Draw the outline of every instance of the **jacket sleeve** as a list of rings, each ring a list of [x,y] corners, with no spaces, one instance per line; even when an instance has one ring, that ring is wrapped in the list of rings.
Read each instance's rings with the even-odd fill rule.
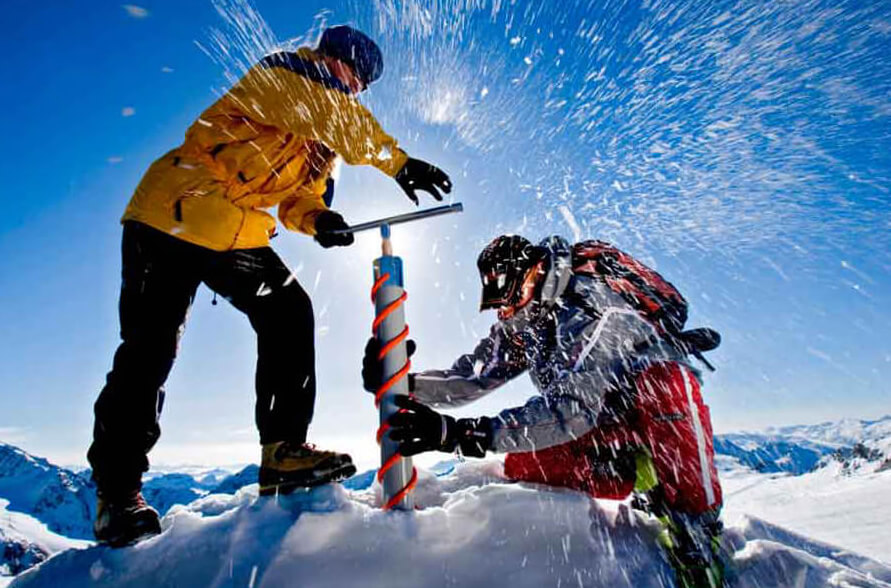
[[[328,176],[327,174],[311,184],[300,188],[293,194],[282,200],[278,206],[278,216],[283,225],[289,230],[300,232],[311,236],[316,234],[315,227],[315,220],[319,213],[329,209],[324,198],[326,193]]]
[[[329,88],[282,67],[265,68],[258,66],[251,70],[227,95],[244,115],[262,124],[268,124],[323,143],[352,165],[371,165],[394,177],[409,157],[398,145],[395,139],[384,132],[374,117],[355,97],[335,89]]]
[[[539,396],[532,398],[523,406],[505,410],[492,420],[493,432],[492,450],[498,452],[528,452],[570,442],[587,433],[596,426],[604,405],[604,398],[609,390],[624,389],[631,385],[629,376],[634,370],[639,353],[635,348],[636,344],[649,338],[654,331],[636,312],[618,307],[609,308],[598,317],[581,318],[586,313],[578,313],[579,324],[573,325],[568,320],[563,328],[573,328],[578,334],[569,350],[569,361],[567,369],[561,371]]]
[[[521,346],[514,342],[496,325],[491,330],[488,336],[481,340],[472,353],[463,355],[456,360],[450,369],[442,370],[428,370],[413,374],[413,394],[418,401],[431,407],[458,407],[474,401],[486,395],[513,378],[523,373],[527,368],[525,355]]]

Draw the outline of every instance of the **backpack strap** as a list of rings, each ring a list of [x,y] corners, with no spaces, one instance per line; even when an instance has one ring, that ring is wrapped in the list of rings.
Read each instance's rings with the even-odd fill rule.
[[[706,366],[711,371],[715,371],[714,367],[701,353],[716,349],[721,344],[721,337],[719,333],[713,329],[709,328],[697,328],[680,333],[676,339],[683,351],[692,355]]]

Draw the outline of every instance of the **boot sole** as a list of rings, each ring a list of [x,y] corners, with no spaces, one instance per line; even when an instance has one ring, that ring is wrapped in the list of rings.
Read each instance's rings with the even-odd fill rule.
[[[260,496],[270,496],[278,494],[288,494],[296,490],[314,487],[330,483],[340,482],[354,475],[357,471],[355,466],[350,461],[330,468],[312,470],[307,472],[282,474],[275,472],[260,472],[261,483],[259,491]]]

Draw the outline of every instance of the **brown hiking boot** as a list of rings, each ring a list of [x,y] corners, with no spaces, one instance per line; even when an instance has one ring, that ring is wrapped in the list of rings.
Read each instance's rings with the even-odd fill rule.
[[[355,474],[356,470],[349,455],[328,451],[317,450],[312,444],[300,444],[284,441],[263,445],[259,475],[260,495],[286,494],[300,488],[306,488],[328,483],[341,481]]]
[[[161,528],[157,511],[148,505],[139,491],[133,492],[113,497],[104,496],[100,491],[97,496],[97,515],[94,524],[94,534],[98,542],[115,547],[120,547],[133,544],[144,538],[160,534]]]

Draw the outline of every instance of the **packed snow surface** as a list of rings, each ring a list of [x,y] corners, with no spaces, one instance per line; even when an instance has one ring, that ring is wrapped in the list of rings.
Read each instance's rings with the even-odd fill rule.
[[[731,525],[738,516],[753,515],[816,539],[829,542],[891,564],[891,499],[891,471],[860,473],[856,475],[844,475],[840,463],[832,463],[816,471],[799,476],[758,474],[750,470],[722,471],[721,478],[725,493],[724,520]]]
[[[354,490],[335,484],[281,498],[257,498],[255,485],[246,487],[234,495],[211,495],[171,510],[164,518],[162,535],[125,550],[100,547],[65,552],[18,577],[11,585],[16,588],[43,586],[253,586],[349,587],[490,586],[494,584],[514,586],[672,586],[672,573],[654,544],[655,523],[615,502],[594,502],[581,493],[532,485],[510,483],[504,479],[499,461],[484,461],[433,472],[423,471],[416,498],[423,508],[413,513],[381,512],[376,487],[353,482]],[[733,556],[734,586],[890,586],[891,567],[811,540],[754,518],[741,517],[725,536]]]

